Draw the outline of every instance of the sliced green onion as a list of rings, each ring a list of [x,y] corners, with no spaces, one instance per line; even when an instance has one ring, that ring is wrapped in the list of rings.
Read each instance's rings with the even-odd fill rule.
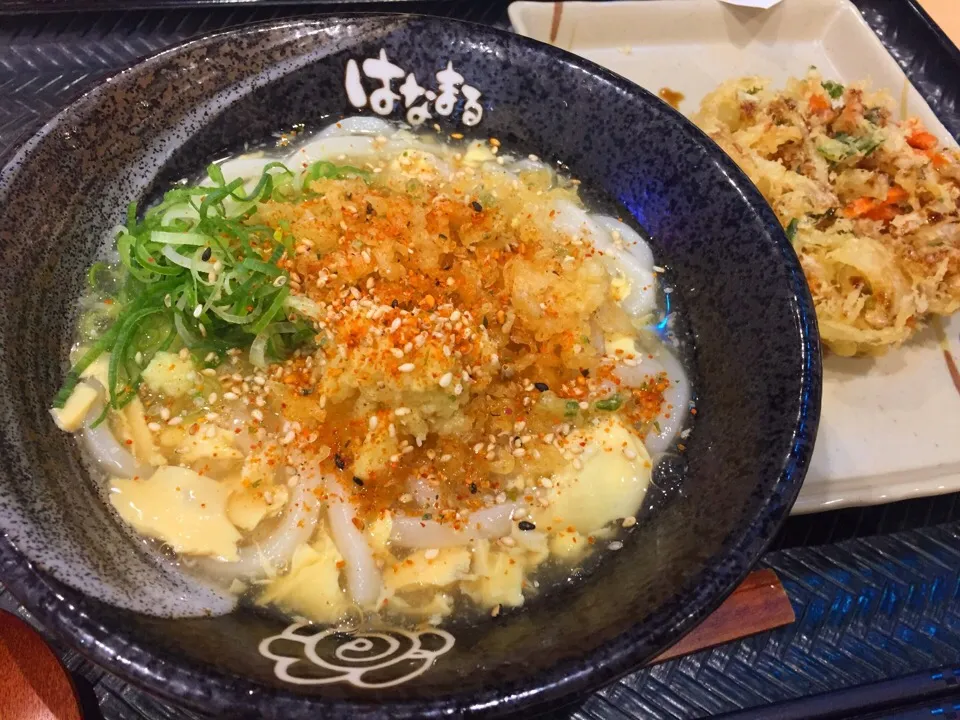
[[[171,245],[165,245],[160,252],[171,262],[181,267],[198,272],[202,272],[209,273],[214,271],[214,264],[185,256],[176,251]]]
[[[285,301],[290,291],[289,287],[285,285],[275,295],[270,305],[260,318],[251,326],[251,331],[258,334],[265,328],[282,309]]]
[[[298,331],[296,325],[292,323],[287,322],[285,323],[278,323],[272,326],[268,329],[259,333],[251,344],[249,354],[251,363],[258,368],[264,369],[267,367],[266,350],[268,343],[275,334],[286,333],[293,333]]]
[[[174,316],[174,323],[176,331],[181,340],[186,347],[191,348],[201,344],[202,338],[192,332],[186,325],[183,316],[179,313]]]
[[[610,412],[618,410],[621,407],[623,400],[617,393],[608,398],[595,402],[594,406],[597,410]]]
[[[247,257],[241,263],[242,267],[262,273],[272,277],[276,277],[286,274],[281,269],[274,265],[257,259]]]
[[[180,343],[195,352],[216,351],[221,358],[229,348],[251,347],[252,358],[262,365],[314,340],[314,329],[307,321],[288,322],[287,312],[308,318],[321,316],[321,308],[307,297],[293,296],[282,280],[288,273],[276,265],[285,252],[292,252],[294,240],[289,224],[281,223],[278,238],[274,228],[250,220],[259,203],[273,199],[294,200],[301,191],[297,180],[303,176],[276,162],[265,165],[255,186],[247,193],[241,178],[226,182],[221,166],[208,167],[211,184],[175,187],[166,192],[161,202],[141,212],[135,202],[127,206],[126,225],[117,229],[116,242],[119,264],[96,263],[88,272],[88,281],[100,302],[109,299],[111,312],[103,312],[104,302],[91,304],[87,333],[93,342],[67,374],[53,404],[62,408],[79,381],[82,373],[101,355],[109,352],[108,375],[109,408],[118,409],[137,396],[144,366],[155,353]],[[364,170],[325,162],[315,163],[306,173],[313,179],[369,175]]]
[[[152,231],[150,234],[150,241],[156,243],[162,244],[179,245],[202,246],[210,244],[211,238],[207,235],[195,232]]]

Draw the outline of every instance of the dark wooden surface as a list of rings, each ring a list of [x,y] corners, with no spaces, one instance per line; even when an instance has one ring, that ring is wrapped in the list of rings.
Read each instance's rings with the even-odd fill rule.
[[[676,644],[656,658],[651,665],[792,623],[795,619],[794,610],[780,581],[773,570],[761,569],[750,574],[744,582],[730,595],[718,609]]]
[[[24,621],[5,611],[0,611],[0,717],[4,720],[82,720],[74,686],[70,676],[57,657],[41,636]]]

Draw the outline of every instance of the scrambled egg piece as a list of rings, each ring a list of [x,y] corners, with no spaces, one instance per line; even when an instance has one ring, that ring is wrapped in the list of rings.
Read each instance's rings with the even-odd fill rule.
[[[489,541],[480,541],[475,546],[472,573],[476,579],[461,583],[461,588],[473,601],[482,607],[489,608],[499,605],[517,607],[523,605],[524,564],[507,553],[499,551],[491,551]]]
[[[625,335],[615,335],[605,339],[604,343],[606,356],[624,358],[625,357],[638,354],[636,343],[634,337]]]
[[[137,396],[118,413],[113,414],[117,433],[124,443],[130,446],[136,458],[142,463],[155,466],[166,465],[167,461],[163,454],[158,449],[153,436],[147,425],[144,406]]]
[[[391,591],[400,591],[430,587],[449,587],[464,577],[470,571],[471,561],[471,553],[467,547],[453,547],[435,551],[422,550],[413,553],[403,560],[386,569],[384,573],[384,586]],[[428,558],[428,553],[436,555]]]
[[[226,507],[230,487],[211,478],[203,476],[189,469],[173,466],[160,467],[148,480],[112,478],[110,501],[123,520],[132,525],[137,532],[162,541],[178,553],[205,555],[232,562],[238,558],[236,545],[242,536],[227,517]]]
[[[573,563],[580,559],[585,553],[589,545],[586,537],[576,532],[566,532],[562,531],[550,537],[549,545],[551,553],[558,559],[568,563]]]
[[[384,511],[374,522],[367,524],[366,533],[366,537],[371,549],[376,557],[381,557],[389,556],[389,543],[393,525],[392,516],[388,511]]]
[[[81,383],[75,388],[62,408],[52,408],[50,412],[55,422],[60,429],[69,432],[74,432],[80,429],[87,414],[97,399],[99,394],[97,390],[85,383]]]
[[[652,464],[643,442],[617,418],[610,418],[598,426],[577,431],[587,443],[580,459],[583,467],[577,471],[571,463],[553,476],[553,488],[548,493],[549,507],[534,510],[537,527],[548,532],[572,527],[581,534],[593,533],[615,519],[634,514],[640,506],[651,478]],[[631,453],[634,457],[628,458],[624,451]],[[572,434],[573,442],[579,439]]]
[[[216,427],[212,435],[209,435],[209,428],[214,426],[201,426],[200,430],[194,434],[186,435],[176,451],[183,461],[190,464],[203,460],[236,461],[243,458],[242,453],[233,445],[234,437],[233,433],[223,428]]]
[[[289,491],[285,485],[273,485],[258,487],[242,485],[229,496],[226,512],[229,519],[236,527],[249,531],[253,529],[267,517],[275,515],[281,511],[288,501]]]
[[[339,584],[340,568],[344,562],[333,541],[325,531],[320,530],[310,545],[303,544],[295,551],[289,572],[273,580],[257,600],[262,604],[274,604],[286,612],[305,617],[316,623],[334,623],[341,619],[351,605],[349,598]]]
[[[412,618],[428,620],[430,622],[435,623],[452,613],[454,608],[453,598],[448,594],[440,592],[432,596],[429,601],[422,603],[415,603],[398,596],[389,599],[388,606],[390,610]]]
[[[108,376],[110,353],[104,353],[88,366],[81,374],[81,378],[86,379],[88,378],[96,380],[105,388],[109,387]]]

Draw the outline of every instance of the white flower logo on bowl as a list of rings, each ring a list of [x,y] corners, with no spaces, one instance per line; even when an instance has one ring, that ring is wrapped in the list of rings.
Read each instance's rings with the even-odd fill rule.
[[[294,684],[313,685],[346,682],[358,687],[372,689],[396,686],[420,675],[432,666],[435,660],[453,647],[455,640],[450,633],[437,629],[411,631],[395,628],[349,633],[329,628],[310,633],[300,633],[300,629],[313,627],[308,623],[300,622],[291,625],[278,635],[266,638],[259,644],[259,652],[265,657],[275,662],[274,671],[278,679]],[[292,675],[291,670],[299,664],[298,672]]]

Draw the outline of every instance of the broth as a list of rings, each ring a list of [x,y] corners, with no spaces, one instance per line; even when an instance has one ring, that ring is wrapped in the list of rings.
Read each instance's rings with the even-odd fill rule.
[[[692,392],[679,358],[654,329],[666,325],[660,273],[647,243],[629,224],[584,208],[576,182],[533,157],[513,156],[495,140],[471,141],[412,131],[374,118],[350,118],[309,137],[282,137],[279,150],[249,153],[212,165],[203,179],[176,187],[159,204],[117,231],[118,261],[92,267],[71,371],[52,412],[61,428],[78,434],[107,475],[110,502],[126,524],[176,553],[191,571],[255,602],[319,623],[355,623],[362,618],[433,624],[519,606],[542,591],[540,579],[574,576],[587,560],[623,547],[618,532],[636,523],[658,457],[671,447],[688,419]]]

